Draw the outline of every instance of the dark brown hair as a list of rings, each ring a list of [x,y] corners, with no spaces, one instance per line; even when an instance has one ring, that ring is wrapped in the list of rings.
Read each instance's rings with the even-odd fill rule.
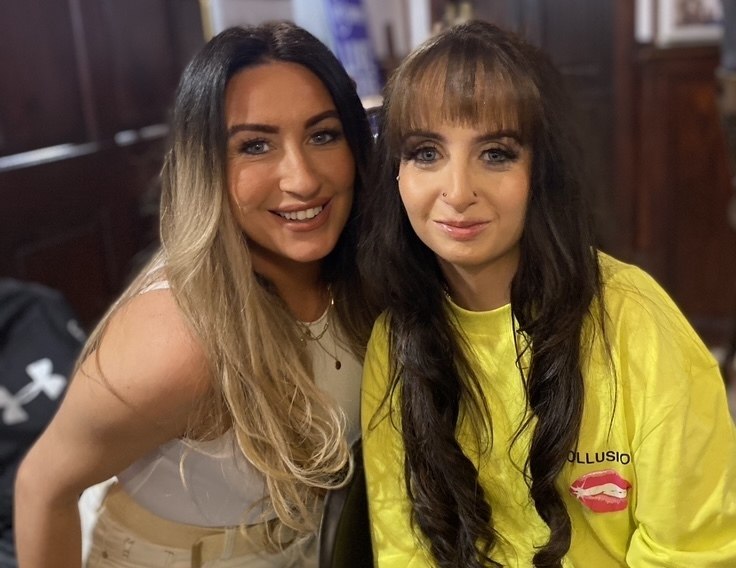
[[[377,153],[378,164],[360,256],[361,268],[373,283],[375,296],[384,300],[388,318],[392,392],[398,394],[398,409],[405,451],[405,474],[414,522],[425,535],[439,567],[499,566],[493,559],[493,547],[500,537],[493,528],[493,505],[481,491],[477,466],[468,456],[484,451],[492,440],[492,410],[485,404],[476,367],[465,345],[464,337],[447,308],[446,285],[435,256],[414,233],[401,203],[396,178],[401,158],[401,140],[406,132],[437,118],[456,124],[490,124],[497,128],[513,128],[532,153],[531,188],[517,271],[511,285],[512,326],[517,340],[517,363],[534,421],[531,445],[524,472],[536,510],[550,529],[550,540],[534,554],[535,567],[559,567],[570,545],[572,523],[554,483],[577,439],[583,410],[584,388],[581,369],[583,326],[601,289],[597,255],[583,197],[585,183],[568,100],[560,74],[539,49],[489,23],[471,22],[450,29],[427,41],[401,64],[386,88]],[[479,448],[463,448],[455,436],[461,416],[471,421]],[[530,364],[524,368],[519,362],[530,355]]]

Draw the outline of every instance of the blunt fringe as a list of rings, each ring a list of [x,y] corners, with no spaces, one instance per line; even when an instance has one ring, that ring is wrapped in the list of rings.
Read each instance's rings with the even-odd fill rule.
[[[536,568],[559,568],[571,542],[571,522],[555,481],[577,441],[582,416],[584,393],[581,365],[586,349],[583,330],[589,317],[595,317],[602,283],[592,229],[584,198],[586,186],[568,98],[560,74],[542,52],[516,36],[488,23],[470,22],[452,28],[426,41],[401,64],[386,86],[378,143],[374,182],[359,256],[361,268],[374,285],[372,294],[384,302],[389,330],[391,388],[383,402],[400,420],[405,451],[405,472],[413,523],[422,531],[439,566],[476,568],[499,565],[493,558],[493,546],[503,537],[494,530],[493,505],[480,487],[478,469],[469,456],[489,450],[492,439],[492,411],[485,404],[475,366],[463,335],[449,311],[445,282],[434,254],[417,238],[400,200],[396,179],[401,159],[401,142],[406,133],[436,119],[454,124],[516,129],[532,153],[531,188],[518,268],[512,282],[510,296],[520,378],[524,383],[531,414],[516,434],[533,427],[530,451],[523,470],[536,510],[550,529],[549,541],[536,551],[533,561]],[[478,447],[463,449],[455,436],[461,420],[470,420]]]

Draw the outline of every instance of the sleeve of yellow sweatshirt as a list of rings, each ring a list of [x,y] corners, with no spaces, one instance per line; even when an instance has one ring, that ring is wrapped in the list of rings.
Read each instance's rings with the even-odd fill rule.
[[[635,287],[637,294],[624,294],[620,303],[613,302],[611,314],[616,336],[615,346],[624,390],[623,404],[628,419],[633,425],[632,460],[635,465],[637,494],[634,515],[635,526],[626,557],[627,565],[638,568],[671,567],[736,568],[736,429],[728,408],[724,384],[715,360],[669,297],[648,275],[636,268],[621,273],[617,279],[622,287]],[[614,283],[610,294],[616,298]]]

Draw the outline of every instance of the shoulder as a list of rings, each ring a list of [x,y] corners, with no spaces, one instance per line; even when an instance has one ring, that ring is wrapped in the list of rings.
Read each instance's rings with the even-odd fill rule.
[[[717,392],[723,390],[723,384],[715,359],[676,304],[656,281],[642,269],[623,263],[605,255],[600,255],[603,280],[603,338],[612,364],[626,401],[637,409],[634,413],[660,416],[672,408],[705,395],[707,391]]]
[[[209,377],[204,353],[179,310],[170,292],[163,290],[134,296],[117,305],[101,333],[95,332],[93,345],[96,349],[88,353],[73,376],[61,405],[51,423],[29,454],[27,471],[38,470],[40,464],[53,466],[53,479],[42,476],[52,492],[78,495],[84,488],[118,473],[162,444],[185,433],[192,416],[209,390]]]
[[[606,306],[612,307],[624,302],[644,302],[654,304],[671,303],[670,299],[658,283],[646,272],[637,266],[620,261],[604,253],[599,253],[598,255],[604,292],[606,296]]]
[[[372,407],[377,405],[382,398],[389,380],[389,349],[387,316],[384,312],[375,322],[368,345],[363,368],[363,380],[362,387],[364,404],[370,402]]]
[[[624,263],[604,254],[600,254],[605,314],[609,331],[613,331],[617,338],[639,349],[656,348],[688,353],[690,360],[709,367],[715,364],[714,359],[685,316],[673,300],[657,281],[645,271],[633,265]]]
[[[203,348],[188,324],[170,291],[164,289],[137,295],[120,305],[111,317],[102,335],[96,352],[92,353],[83,364],[81,371],[98,377],[134,407],[156,409],[187,407],[195,403],[209,388],[207,359]]]
[[[389,320],[388,314],[384,312],[377,318],[373,326],[368,345],[368,349],[374,351],[383,351],[387,350],[388,346]]]

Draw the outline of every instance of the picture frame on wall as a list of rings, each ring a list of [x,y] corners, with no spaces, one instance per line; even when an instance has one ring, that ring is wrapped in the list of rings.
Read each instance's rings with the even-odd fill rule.
[[[653,22],[655,26],[653,37],[654,43],[659,47],[669,47],[683,45],[719,43],[723,34],[723,8],[721,0],[654,0],[652,4],[654,11]]]

